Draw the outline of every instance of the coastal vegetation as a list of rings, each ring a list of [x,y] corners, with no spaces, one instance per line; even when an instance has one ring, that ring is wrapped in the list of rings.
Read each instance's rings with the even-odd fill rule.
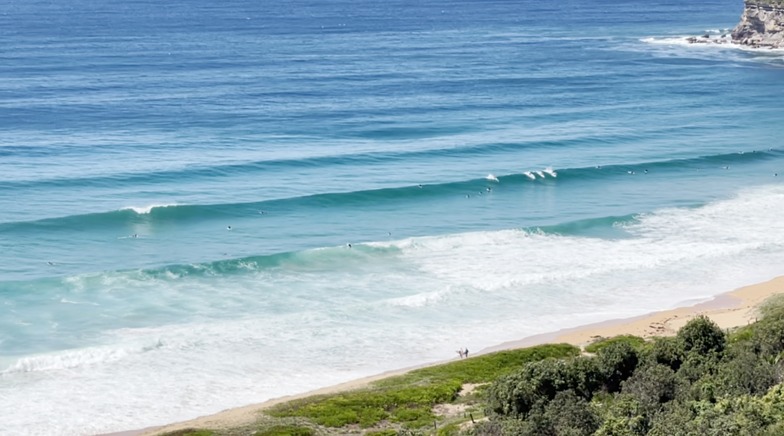
[[[630,335],[600,340],[586,347],[584,352],[566,343],[499,352],[420,369],[378,381],[363,389],[296,400],[264,411],[253,428],[217,430],[212,433],[176,433],[180,435],[254,434],[259,436],[360,434],[378,436],[411,435],[464,436],[529,435],[559,436],[772,435],[784,434],[784,301],[779,299],[762,306],[758,322],[726,332],[705,316],[694,317],[673,336],[648,340]]]

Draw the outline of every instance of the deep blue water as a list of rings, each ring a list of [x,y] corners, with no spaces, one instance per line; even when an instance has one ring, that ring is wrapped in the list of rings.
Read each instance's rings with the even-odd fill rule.
[[[684,44],[686,35],[724,35],[740,18],[742,2],[725,0],[686,4],[674,1],[457,1],[209,2],[9,1],[0,13],[0,375],[0,418],[9,434],[91,434],[161,424],[405,366],[448,358],[462,345],[476,350],[512,339],[594,321],[633,315],[699,299],[783,273],[784,147],[779,116],[784,95],[784,52]]]

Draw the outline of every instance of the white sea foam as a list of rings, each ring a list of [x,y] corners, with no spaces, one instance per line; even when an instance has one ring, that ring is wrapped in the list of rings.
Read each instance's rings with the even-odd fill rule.
[[[492,174],[488,174],[485,178],[486,178],[486,180],[495,182],[499,182],[499,180],[496,176]]]
[[[70,369],[92,365],[111,363],[131,355],[150,351],[162,347],[163,342],[157,341],[149,344],[124,347],[107,346],[103,347],[94,347],[77,350],[69,350],[57,353],[39,355],[20,358],[0,373],[5,375],[13,373],[36,372]]]
[[[555,178],[557,177],[557,173],[552,167],[548,167],[544,169],[543,172]]]
[[[18,358],[0,375],[0,410],[15,410],[2,416],[5,429],[41,428],[50,434],[97,433],[167,423],[397,368],[453,357],[455,349],[467,345],[472,351],[504,341],[596,321],[639,314],[706,297],[782,273],[784,261],[784,224],[777,215],[784,207],[784,186],[769,186],[745,191],[736,197],[697,208],[667,209],[644,215],[622,225],[629,238],[601,239],[518,230],[487,231],[415,238],[367,244],[372,247],[391,247],[395,250],[375,250],[352,264],[333,262],[322,268],[304,269],[296,265],[251,270],[235,275],[184,275],[178,279],[135,272],[115,273],[106,277],[92,276],[63,282],[64,290],[90,295],[91,301],[125,295],[122,306],[102,304],[99,312],[117,320],[144,311],[146,320],[160,315],[161,321],[150,327],[109,329],[93,340],[105,344]],[[318,252],[329,258],[330,249]]]
[[[533,180],[535,180],[536,177],[535,176],[532,172],[528,171],[526,171],[522,173],[524,175],[530,179]]]
[[[145,206],[129,206],[121,208],[121,210],[131,210],[136,213],[142,215],[151,213],[152,210],[158,208],[164,208],[177,206],[177,203],[165,203],[163,204],[153,204]]]

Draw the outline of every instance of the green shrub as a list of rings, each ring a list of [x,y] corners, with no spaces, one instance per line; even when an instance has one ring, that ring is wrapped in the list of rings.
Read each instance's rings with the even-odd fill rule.
[[[579,390],[580,396],[590,398],[594,389],[598,389],[602,384],[601,374],[591,358],[578,358],[567,361],[563,360],[550,359],[529,363],[517,372],[500,379],[488,389],[488,407],[497,414],[524,418],[538,403],[543,407],[561,391],[572,390]]]
[[[397,436],[399,432],[395,430],[389,429],[386,430],[372,431],[365,433],[365,436]]]
[[[210,430],[188,428],[186,429],[178,430],[162,434],[161,436],[212,436],[216,433]]]
[[[722,363],[718,368],[717,377],[718,395],[727,396],[736,396],[744,394],[755,395],[762,395],[779,382],[778,367],[747,349],[734,352],[731,359]]]
[[[648,422],[643,409],[637,401],[630,397],[625,395],[617,395],[608,406],[604,414],[602,423],[600,427],[595,433],[596,436],[637,436],[646,435],[648,428]]]
[[[611,343],[597,352],[598,366],[604,378],[605,386],[608,392],[619,392],[621,383],[632,375],[636,368],[639,362],[639,356],[637,350],[627,342],[623,341]]]
[[[660,337],[654,339],[648,348],[644,352],[645,360],[653,364],[659,364],[664,365],[670,368],[674,371],[678,371],[683,361],[683,350],[679,341],[674,337]]]
[[[543,415],[550,428],[551,433],[558,435],[581,436],[587,436],[593,434],[599,427],[601,420],[591,408],[586,400],[570,390],[558,393],[552,401],[545,407]]]
[[[569,388],[573,390],[575,394],[589,401],[590,401],[595,393],[602,388],[605,382],[605,378],[598,364],[598,359],[590,357],[578,357],[567,361],[567,369],[571,382]]]
[[[705,316],[699,316],[691,320],[678,331],[677,336],[684,353],[697,353],[702,355],[706,355],[710,353],[720,353],[724,350],[726,343],[726,338],[724,332],[719,328],[717,324]]]
[[[283,404],[268,410],[269,415],[279,417],[305,417],[317,424],[329,427],[340,427],[355,423],[367,429],[386,419],[402,423],[407,427],[416,428],[432,424],[434,417],[431,411],[433,405],[453,401],[464,383],[482,383],[492,381],[519,368],[525,363],[551,357],[567,357],[579,355],[579,348],[566,344],[554,344],[514,350],[503,351],[412,371],[406,374],[381,380],[373,384],[369,388],[329,395],[312,397]]]
[[[257,431],[253,436],[312,436],[316,434],[313,429],[307,427],[303,427],[292,425],[276,425],[269,428]]]
[[[622,383],[622,392],[635,400],[650,415],[661,408],[663,404],[675,399],[678,389],[678,382],[675,373],[669,366],[658,364],[644,366],[637,369],[631,377]]]

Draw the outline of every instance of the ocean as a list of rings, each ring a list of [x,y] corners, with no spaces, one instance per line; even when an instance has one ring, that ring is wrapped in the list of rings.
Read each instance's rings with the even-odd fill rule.
[[[76,0],[65,2],[7,0],[0,17],[0,435],[87,435],[160,425],[409,366],[455,358],[457,348],[481,349],[526,336],[703,301],[721,292],[784,274],[784,151],[781,110],[784,99],[784,51],[686,44],[685,37],[725,34],[740,20],[741,0],[447,1],[378,0],[334,1]]]

